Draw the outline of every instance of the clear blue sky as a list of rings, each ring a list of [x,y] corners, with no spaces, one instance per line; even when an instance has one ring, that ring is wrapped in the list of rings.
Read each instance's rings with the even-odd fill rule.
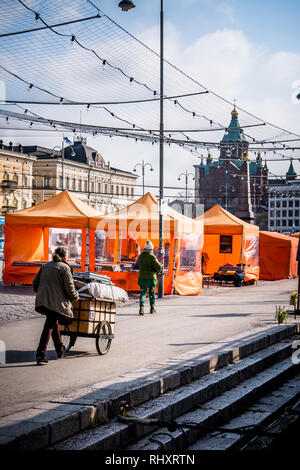
[[[165,20],[172,22],[185,38],[186,44],[192,43],[200,36],[213,32],[218,29],[240,29],[247,35],[251,42],[263,44],[271,52],[281,50],[288,50],[295,53],[299,52],[300,34],[300,0],[294,0],[196,0],[164,0]],[[97,0],[98,6],[102,7],[105,12],[113,17],[125,27],[137,33],[145,27],[150,27],[159,22],[160,0],[135,0],[136,8],[128,12],[122,12],[118,6],[119,0]]]

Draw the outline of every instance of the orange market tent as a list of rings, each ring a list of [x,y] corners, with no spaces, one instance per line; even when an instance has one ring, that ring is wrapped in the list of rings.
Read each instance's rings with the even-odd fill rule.
[[[93,217],[90,222],[90,270],[109,275],[117,285],[129,291],[138,291],[138,273],[135,264],[140,253],[144,247],[146,240],[150,239],[154,245],[154,252],[158,256],[159,240],[159,224],[158,203],[155,197],[148,193],[125,208],[115,212],[98,217]],[[164,290],[165,294],[171,294],[174,288],[180,295],[192,295],[200,293],[202,289],[201,260],[201,252],[203,241],[203,224],[183,215],[167,206],[165,208],[163,233],[164,241]]]
[[[275,232],[261,231],[259,235],[259,243],[260,275],[260,279],[271,280],[277,280],[287,278],[293,278],[297,277],[297,263],[296,259],[298,244],[298,239]]]
[[[258,280],[259,272],[258,245],[259,227],[255,225],[247,223],[233,215],[218,205],[215,205],[196,220],[203,220],[204,226],[203,266],[203,272],[212,276],[217,271],[219,267],[227,264],[231,264],[235,266],[243,262],[245,269],[245,281],[253,280]]]
[[[91,217],[99,215],[99,212],[68,192],[64,191],[49,199],[32,207],[5,216],[5,265],[3,276],[4,284],[17,283],[30,284],[40,265],[48,260],[55,246],[66,246],[68,250],[68,258],[70,263],[75,269],[84,270],[85,260],[87,230],[89,226],[89,221]]]

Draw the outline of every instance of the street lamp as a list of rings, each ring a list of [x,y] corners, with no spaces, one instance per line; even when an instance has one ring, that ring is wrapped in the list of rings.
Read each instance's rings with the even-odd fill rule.
[[[164,114],[164,101],[163,97],[164,73],[164,4],[162,0],[160,2],[160,132],[159,161],[159,258],[162,259],[162,273],[164,273],[164,262],[163,258],[164,254],[163,241],[163,213],[162,206],[163,208],[164,188]],[[130,0],[121,0],[118,6],[124,11],[128,11],[135,7],[134,2]],[[158,285],[158,297],[163,299],[164,293],[164,275],[162,275],[159,280]]]
[[[145,169],[147,166],[147,164],[150,168],[150,171],[153,171],[153,168],[151,164],[149,163],[145,163],[143,159],[142,163],[140,163],[136,164],[133,170],[135,173],[136,171],[136,167],[141,166],[142,170],[142,179],[143,195],[144,195],[145,177]]]
[[[134,8],[135,8],[135,5],[133,1],[131,0],[123,0],[119,2],[119,6],[122,10],[123,11],[129,11]]]
[[[181,173],[178,178],[178,182],[179,181],[181,180],[181,176],[184,176],[185,178],[186,194],[186,202],[188,202],[188,178],[189,176],[193,176],[193,180],[195,180],[194,174],[192,173],[188,173],[187,169],[185,172],[186,173]]]
[[[51,156],[54,157],[55,157],[55,155],[54,153],[55,149],[58,149],[61,154],[62,160],[62,190],[64,190],[64,140],[63,138],[62,144],[62,148],[61,148],[58,146],[53,147]],[[71,156],[74,157],[76,156],[76,154],[72,146],[71,147],[72,151],[71,152]]]

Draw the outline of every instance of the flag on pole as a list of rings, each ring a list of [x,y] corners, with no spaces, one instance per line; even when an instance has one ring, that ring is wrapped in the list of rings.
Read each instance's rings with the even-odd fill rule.
[[[65,142],[68,144],[72,144],[72,142],[68,137],[64,137]]]

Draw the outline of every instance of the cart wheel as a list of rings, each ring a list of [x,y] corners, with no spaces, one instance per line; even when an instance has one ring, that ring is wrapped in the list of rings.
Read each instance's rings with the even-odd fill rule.
[[[112,338],[108,336],[112,335],[112,332],[110,323],[106,321],[102,321],[98,327],[97,330],[97,335],[99,335],[96,339],[96,348],[99,355],[104,355],[109,351],[111,344]]]
[[[69,333],[71,334],[67,335],[61,335],[62,337],[62,342],[66,349],[65,348],[65,352],[69,351],[71,347],[73,347],[76,341],[77,337],[77,335]]]

